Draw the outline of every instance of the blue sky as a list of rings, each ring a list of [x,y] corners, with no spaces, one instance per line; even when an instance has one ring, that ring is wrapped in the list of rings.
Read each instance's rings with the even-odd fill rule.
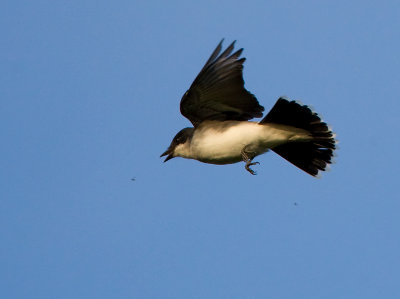
[[[400,5],[398,1],[151,1],[3,1],[0,7],[0,109],[1,113],[0,222],[0,288],[3,298],[399,298],[400,252],[399,140],[400,84]],[[247,174],[242,163],[220,167],[177,158],[164,164],[159,157],[179,130],[191,124],[179,113],[179,101],[221,38],[225,38],[225,45],[236,39],[238,48],[243,47],[246,59],[244,73],[245,85],[268,111],[281,95],[310,104],[332,126],[340,142],[335,165],[320,179],[312,178],[273,153],[258,157],[257,176]]]

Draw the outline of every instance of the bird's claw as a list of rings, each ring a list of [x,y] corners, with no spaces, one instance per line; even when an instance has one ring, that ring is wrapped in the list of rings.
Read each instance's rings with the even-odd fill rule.
[[[250,167],[250,166],[260,164],[259,162],[251,162],[253,163],[247,162],[245,166],[245,169],[253,175],[254,175],[258,174],[253,170]]]
[[[255,153],[249,150],[249,146],[248,145],[244,147],[241,152],[242,158],[245,163],[245,169],[253,175],[254,175],[258,174],[253,170],[249,167],[257,164],[261,164],[258,162],[252,162],[253,158],[257,155]]]

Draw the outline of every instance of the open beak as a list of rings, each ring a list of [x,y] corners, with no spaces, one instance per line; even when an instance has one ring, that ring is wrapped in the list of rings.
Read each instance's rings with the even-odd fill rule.
[[[167,156],[165,160],[163,161],[165,162],[175,157],[173,156],[172,151],[171,149],[167,149],[161,156],[160,154],[160,157]]]

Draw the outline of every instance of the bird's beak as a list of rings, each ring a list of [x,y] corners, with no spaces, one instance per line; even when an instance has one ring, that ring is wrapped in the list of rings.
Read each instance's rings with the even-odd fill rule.
[[[168,155],[164,161],[165,162],[173,158],[174,158],[172,151],[173,152],[170,148],[168,149],[161,155],[159,156],[162,157]]]

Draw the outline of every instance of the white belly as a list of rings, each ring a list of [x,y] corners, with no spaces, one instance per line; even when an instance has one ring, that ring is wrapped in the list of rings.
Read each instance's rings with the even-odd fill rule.
[[[278,145],[289,141],[299,135],[300,132],[304,139],[305,131],[290,127],[284,126],[264,124],[260,124],[253,122],[227,121],[223,122],[213,121],[201,124],[196,130],[191,140],[190,151],[192,158],[206,163],[219,164],[228,164],[242,161],[242,151],[246,146],[246,151],[252,151],[256,156],[266,152],[270,149]]]

